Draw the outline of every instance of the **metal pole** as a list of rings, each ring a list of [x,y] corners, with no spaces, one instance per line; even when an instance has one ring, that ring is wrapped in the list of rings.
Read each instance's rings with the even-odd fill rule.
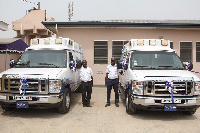
[[[40,2],[38,2],[38,10],[40,10]]]
[[[6,69],[7,57],[7,50],[6,48],[6,52],[5,63],[5,71]]]

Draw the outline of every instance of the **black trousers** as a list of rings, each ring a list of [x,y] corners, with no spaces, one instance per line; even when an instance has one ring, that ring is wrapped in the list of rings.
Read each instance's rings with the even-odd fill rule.
[[[115,103],[118,103],[119,101],[118,85],[118,81],[119,83],[118,78],[115,79],[108,79],[107,82],[107,103],[110,104],[110,98],[112,87],[113,87],[115,94]]]
[[[82,93],[82,103],[85,105],[90,103],[91,96],[92,90],[92,82],[91,81],[85,82],[82,81],[81,83]]]

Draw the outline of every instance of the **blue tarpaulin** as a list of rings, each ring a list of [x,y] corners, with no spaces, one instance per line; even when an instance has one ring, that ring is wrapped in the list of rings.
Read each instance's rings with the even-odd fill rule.
[[[10,51],[15,52],[22,52],[29,46],[21,39],[6,39],[8,40],[4,39],[0,39],[0,51],[5,51],[12,52]]]

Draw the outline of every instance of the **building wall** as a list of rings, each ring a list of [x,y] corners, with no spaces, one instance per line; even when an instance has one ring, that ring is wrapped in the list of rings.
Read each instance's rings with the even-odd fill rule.
[[[196,30],[188,30],[166,29],[141,29],[119,28],[59,28],[59,36],[62,37],[68,37],[74,40],[81,45],[83,49],[83,53],[85,58],[88,62],[88,66],[92,68],[94,75],[94,84],[97,85],[104,85],[104,80],[106,71],[106,67],[108,64],[101,65],[95,64],[94,63],[94,40],[108,40],[108,63],[110,63],[110,59],[112,55],[112,41],[115,40],[121,40],[140,39],[159,39],[160,36],[163,36],[163,38],[168,40],[173,41],[173,45],[174,49],[179,56],[180,54],[180,42],[183,41],[192,41],[193,55],[193,59],[194,69],[192,70],[200,72],[200,62],[196,62],[196,41],[200,41],[200,31]],[[97,74],[97,71],[103,71],[103,74]],[[197,76],[199,76],[200,77],[198,73]]]
[[[6,53],[0,53],[0,63],[1,61],[0,66],[0,72],[2,72],[8,69],[10,69],[10,60],[13,59],[14,59],[16,62],[21,54],[17,53],[8,53],[6,57]],[[6,66],[5,64],[6,62]]]
[[[40,22],[45,21],[46,21],[46,12],[45,10],[31,10],[27,15],[20,19],[12,22],[12,27],[14,31],[16,31],[18,38],[22,38],[26,44],[28,44],[30,47],[30,40],[34,38],[50,37],[52,36],[52,32],[51,32]],[[47,21],[51,21],[55,19],[50,18]]]

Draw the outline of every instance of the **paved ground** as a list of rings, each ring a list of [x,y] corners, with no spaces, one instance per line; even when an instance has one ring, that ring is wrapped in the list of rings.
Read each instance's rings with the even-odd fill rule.
[[[81,104],[81,93],[76,93],[72,94],[73,99],[72,100],[71,110],[66,114],[62,115],[56,112],[56,110],[27,109],[17,109],[13,111],[9,112],[4,112],[0,108],[0,133],[13,133],[17,132],[24,133],[33,133],[37,132],[48,133],[98,133],[163,133],[200,133],[200,109],[193,115],[189,116],[184,114],[180,112],[161,112],[141,111],[134,115],[130,115],[126,114],[125,107],[124,103],[120,99],[119,108],[115,107],[114,102],[114,94],[112,90],[111,100],[111,106],[106,108],[105,106],[106,98],[106,88],[94,87],[92,95],[91,108],[85,107],[83,108]]]

